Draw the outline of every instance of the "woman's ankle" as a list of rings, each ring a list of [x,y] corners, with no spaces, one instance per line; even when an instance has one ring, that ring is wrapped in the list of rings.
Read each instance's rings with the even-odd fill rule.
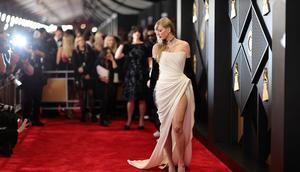
[[[177,169],[178,172],[185,172],[186,166],[183,164],[178,164]]]

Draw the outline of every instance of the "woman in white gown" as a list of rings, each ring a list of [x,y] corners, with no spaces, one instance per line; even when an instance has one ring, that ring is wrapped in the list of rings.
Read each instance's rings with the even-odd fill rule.
[[[161,130],[160,136],[150,158],[146,160],[128,160],[128,163],[133,166],[140,169],[148,169],[150,168],[164,165],[168,167],[168,172],[176,172],[176,165],[178,172],[184,172],[186,167],[190,164],[192,152],[192,133],[194,122],[194,112],[195,108],[194,95],[191,80],[183,73],[186,61],[190,56],[190,48],[188,43],[182,40],[176,39],[174,26],[170,19],[164,17],[157,21],[155,27],[156,33],[160,41],[154,45],[152,52],[153,57],[159,62],[159,77],[155,89],[155,95],[159,118],[161,123],[160,132]]]

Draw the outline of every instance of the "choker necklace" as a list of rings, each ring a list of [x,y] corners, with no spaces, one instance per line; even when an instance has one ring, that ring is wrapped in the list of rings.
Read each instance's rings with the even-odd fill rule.
[[[167,41],[167,45],[170,46],[172,46],[176,41],[175,35],[171,40]]]

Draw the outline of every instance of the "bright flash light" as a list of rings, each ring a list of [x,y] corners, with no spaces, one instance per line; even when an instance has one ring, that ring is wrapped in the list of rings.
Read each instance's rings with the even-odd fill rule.
[[[20,35],[16,35],[12,38],[11,42],[14,46],[21,47],[25,47],[27,44],[26,38],[24,36]]]
[[[97,32],[97,27],[93,27],[92,30],[93,33]]]
[[[81,30],[82,29],[85,29],[86,27],[86,23],[85,25],[84,23],[80,25]]]

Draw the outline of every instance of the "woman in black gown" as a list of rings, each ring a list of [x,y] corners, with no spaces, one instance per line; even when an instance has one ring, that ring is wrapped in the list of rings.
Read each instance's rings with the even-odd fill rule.
[[[143,130],[144,128],[144,116],[146,109],[146,105],[147,85],[146,85],[148,78],[148,63],[147,59],[151,56],[149,51],[142,40],[142,32],[141,28],[137,27],[133,27],[131,31],[132,37],[132,42],[128,44],[121,44],[118,48],[116,52],[115,58],[118,59],[124,58],[125,61],[123,65],[125,67],[124,74],[124,96],[127,103],[127,121],[124,127],[125,130],[129,130],[131,125],[132,117],[135,108],[135,104],[138,103],[139,111],[139,120],[138,129]]]

